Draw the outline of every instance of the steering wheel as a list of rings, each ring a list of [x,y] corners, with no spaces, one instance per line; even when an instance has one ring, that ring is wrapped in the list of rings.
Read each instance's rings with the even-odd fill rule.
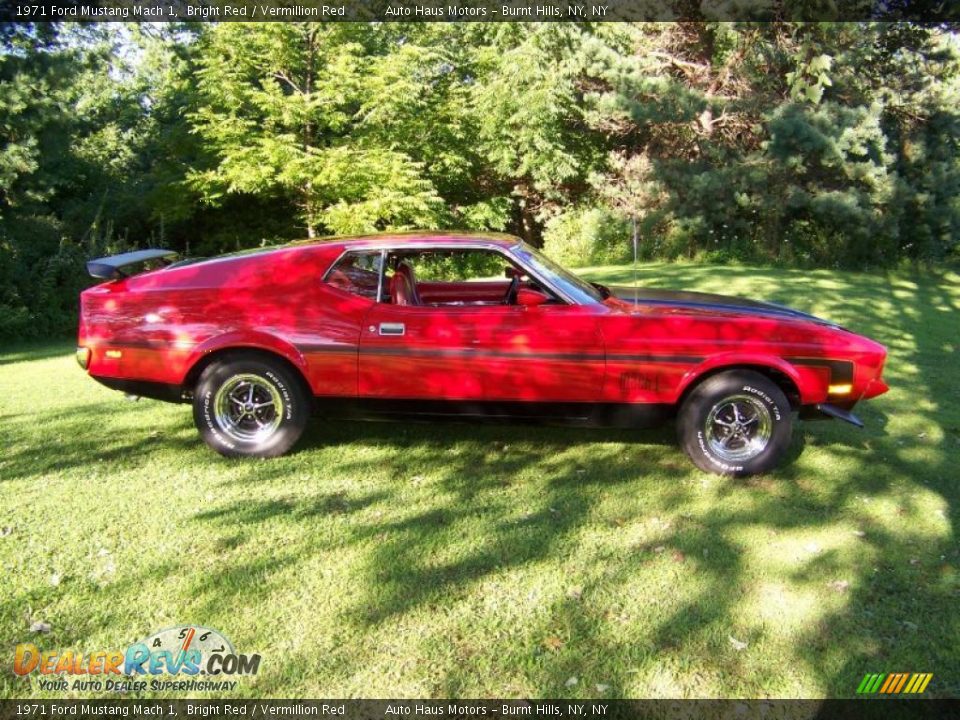
[[[502,301],[502,305],[512,305],[516,304],[516,300],[520,284],[520,279],[519,275],[515,275],[512,279],[504,297]]]

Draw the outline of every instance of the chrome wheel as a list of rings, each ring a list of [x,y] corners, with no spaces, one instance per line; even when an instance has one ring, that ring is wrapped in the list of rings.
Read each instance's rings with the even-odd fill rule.
[[[742,462],[757,457],[768,445],[771,437],[773,424],[770,412],[766,405],[757,398],[744,394],[727,397],[714,405],[707,416],[704,429],[707,442],[711,452],[726,462]]]
[[[214,399],[214,413],[217,426],[222,432],[233,440],[243,442],[260,442],[271,436],[280,425],[284,414],[283,398],[279,389],[266,378],[253,374],[238,374],[228,378],[217,390]]]

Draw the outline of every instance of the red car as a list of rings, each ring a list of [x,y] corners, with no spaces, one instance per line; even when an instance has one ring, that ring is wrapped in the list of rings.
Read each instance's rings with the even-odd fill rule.
[[[759,474],[778,465],[790,443],[793,417],[836,417],[860,425],[851,408],[888,390],[881,377],[886,353],[884,346],[821,319],[778,305],[717,295],[638,288],[610,288],[581,280],[514,236],[483,234],[415,233],[311,241],[205,259],[183,261],[131,276],[123,268],[171,259],[170,251],[148,250],[90,261],[88,271],[105,282],[82,293],[78,356],[81,367],[105,386],[139,396],[193,404],[195,422],[205,442],[225,456],[273,457],[289,451],[301,435],[312,411],[355,417],[449,417],[529,419],[637,427],[676,416],[680,443],[699,469],[727,475]]]

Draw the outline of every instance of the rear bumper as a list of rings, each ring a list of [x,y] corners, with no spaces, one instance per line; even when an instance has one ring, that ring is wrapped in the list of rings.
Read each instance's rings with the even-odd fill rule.
[[[175,403],[185,402],[181,386],[155,382],[104,377],[91,375],[94,380],[111,389],[120,391],[131,395]]]

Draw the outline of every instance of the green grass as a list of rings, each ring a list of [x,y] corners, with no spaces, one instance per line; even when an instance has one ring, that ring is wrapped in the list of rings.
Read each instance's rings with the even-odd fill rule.
[[[75,365],[67,344],[0,352],[2,456],[0,468],[0,555],[0,697],[55,696],[10,672],[15,643],[31,641],[45,648],[118,649],[161,628],[188,622],[220,629],[240,651],[262,653],[261,672],[241,682],[238,694],[267,697],[539,696],[610,697],[851,696],[865,672],[933,672],[927,695],[960,695],[960,588],[956,526],[960,518],[959,277],[802,272],[651,264],[641,268],[642,283],[766,297],[832,318],[889,346],[888,394],[861,407],[866,431],[836,422],[800,424],[789,463],[772,476],[744,481],[722,479],[696,471],[673,443],[672,429],[645,432],[455,425],[313,423],[296,453],[273,462],[229,462],[199,443],[188,407],[129,401],[89,380]],[[630,282],[631,268],[592,268],[586,274],[605,283]],[[43,620],[53,627],[46,636],[30,633],[30,623]]]

